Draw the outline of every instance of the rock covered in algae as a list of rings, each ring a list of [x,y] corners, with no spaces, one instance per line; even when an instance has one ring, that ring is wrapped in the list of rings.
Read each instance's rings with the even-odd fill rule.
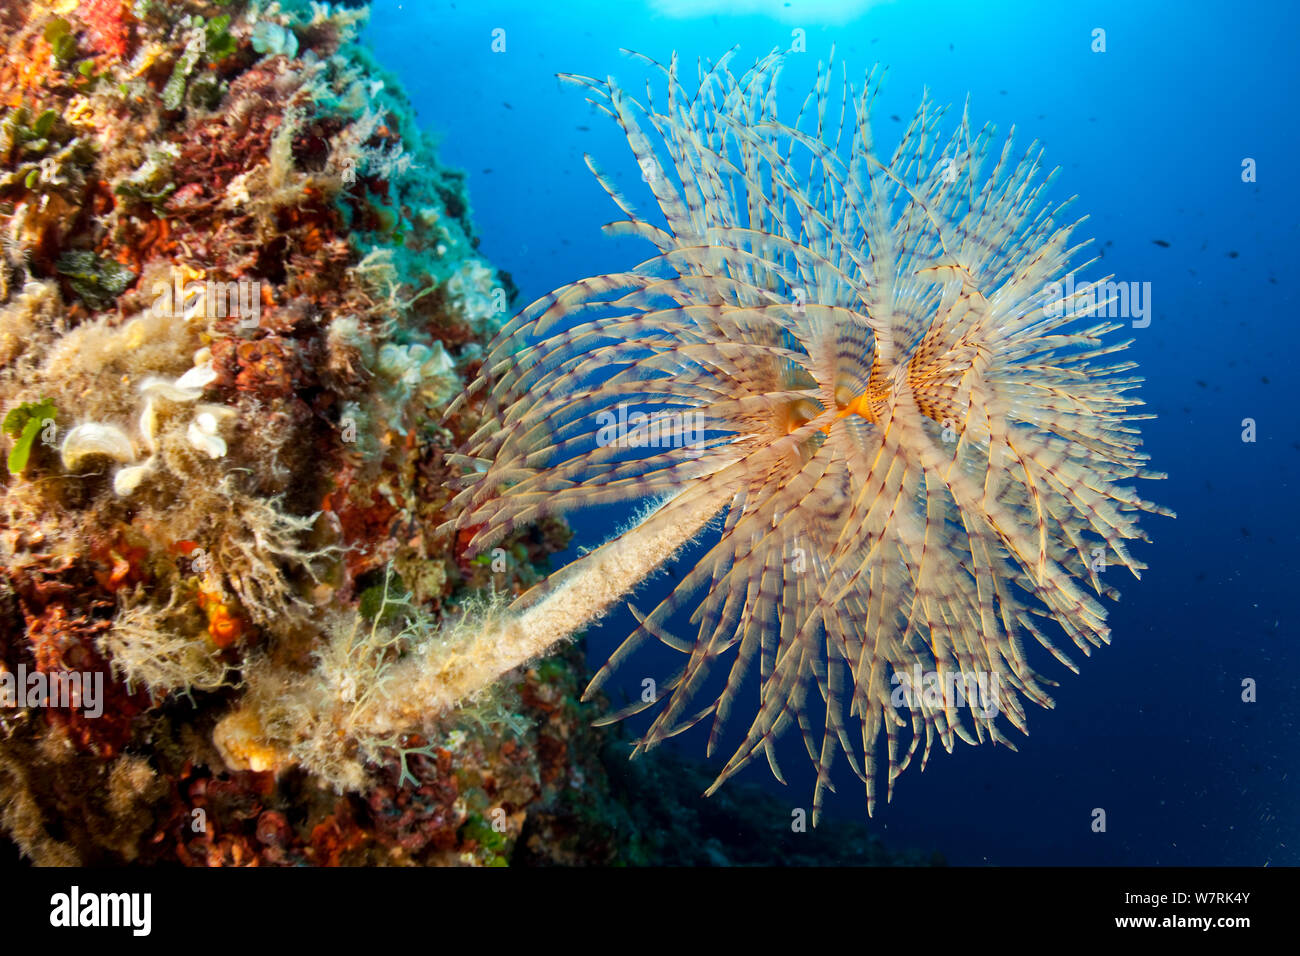
[[[571,756],[568,746],[544,746],[542,714],[510,686],[436,725],[374,743],[355,763],[365,771],[349,794],[251,751],[233,771],[213,743],[213,725],[242,695],[241,678],[256,661],[281,673],[306,672],[333,636],[402,621],[400,635],[454,612],[477,589],[516,592],[535,581],[568,533],[558,522],[516,537],[500,569],[466,561],[453,534],[437,535],[449,497],[444,456],[477,426],[478,407],[439,424],[510,305],[514,284],[479,255],[461,174],[441,167],[403,94],[356,40],[364,11],[304,4],[18,0],[0,12],[0,232],[0,401],[9,458],[0,500],[0,827],[37,864],[140,861],[197,864],[488,863],[506,860],[529,812]],[[542,680],[535,669],[519,679],[525,691]]]

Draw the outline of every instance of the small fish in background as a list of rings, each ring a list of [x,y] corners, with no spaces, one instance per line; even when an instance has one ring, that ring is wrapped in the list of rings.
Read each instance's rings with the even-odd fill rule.
[[[1161,239],[1153,239],[1152,243],[1162,248],[1170,248],[1170,242]]]
[[[590,132],[590,127],[583,125],[579,125],[575,127],[578,131],[586,132]]]
[[[1236,259],[1239,255],[1238,251],[1234,250],[1229,250],[1226,254],[1228,258]]]
[[[901,122],[901,118],[895,114],[891,114],[891,120],[897,122]]]
[[[502,106],[506,109],[513,109],[512,105],[506,101],[502,101]]]

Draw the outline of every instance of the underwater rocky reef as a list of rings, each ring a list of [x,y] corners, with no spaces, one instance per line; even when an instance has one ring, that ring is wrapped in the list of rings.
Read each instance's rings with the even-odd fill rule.
[[[474,701],[441,724],[353,747],[354,786],[345,794],[304,769],[273,773],[248,752],[220,753],[212,732],[232,703],[259,688],[253,675],[309,672],[326,645],[354,650],[382,669],[427,627],[484,591],[516,592],[537,580],[569,531],[553,520],[511,537],[493,556],[471,561],[453,532],[438,532],[449,499],[447,454],[478,425],[475,404],[443,423],[445,405],[477,371],[482,348],[510,309],[511,279],[478,256],[462,175],[440,165],[405,96],[356,40],[364,11],[307,4],[18,0],[1,11],[0,114],[0,391],[8,458],[0,499],[0,650],[6,707],[0,708],[0,827],[35,864],[174,862],[188,864],[503,863],[526,825],[541,833],[571,779],[598,780],[599,747],[575,701],[575,651],[528,669],[515,684]],[[544,860],[550,852],[534,838],[529,855]]]

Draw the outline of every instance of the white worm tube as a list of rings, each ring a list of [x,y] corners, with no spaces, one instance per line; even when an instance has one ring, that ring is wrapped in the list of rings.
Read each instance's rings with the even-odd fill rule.
[[[238,707],[219,722],[212,738],[231,769],[280,770],[298,761],[341,786],[358,786],[363,778],[353,744],[386,740],[405,731],[416,730],[482,692],[509,673],[544,654],[602,616],[695,537],[728,502],[732,492],[722,490],[679,505],[680,498],[669,499],[636,526],[562,569],[563,581],[527,605],[489,613],[481,620],[466,617],[429,641],[426,650],[408,654],[381,673],[348,673],[349,664],[364,668],[366,657],[344,649],[334,655],[327,650],[316,670],[304,678],[282,674],[248,674],[251,690]],[[653,520],[672,504],[674,521]]]

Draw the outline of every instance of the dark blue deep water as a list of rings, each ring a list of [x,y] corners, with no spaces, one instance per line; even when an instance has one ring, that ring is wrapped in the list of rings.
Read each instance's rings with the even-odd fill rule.
[[[465,169],[483,254],[519,284],[521,305],[573,279],[631,266],[649,255],[646,245],[602,237],[599,226],[620,216],[582,164],[587,151],[625,182],[636,167],[617,129],[553,76],[558,71],[617,77],[639,94],[647,72],[618,52],[628,46],[666,62],[674,49],[690,64],[739,44],[741,66],[805,30],[808,53],[792,58],[782,80],[795,107],[831,48],[858,78],[876,61],[889,66],[888,82],[874,113],[878,148],[891,149],[925,86],[939,103],[971,102],[972,119],[1046,144],[1048,166],[1061,166],[1054,197],[1079,196],[1073,211],[1091,216],[1076,235],[1103,243],[1102,273],[1152,285],[1152,322],[1131,332],[1153,420],[1144,424],[1146,447],[1169,480],[1140,489],[1179,515],[1143,519],[1154,543],[1136,547],[1150,567],[1141,580],[1119,581],[1124,597],[1112,610],[1113,644],[1083,662],[1079,677],[1044,659],[1039,669],[1060,681],[1055,711],[1034,710],[1018,749],[961,746],[900,777],[892,805],[878,807],[871,827],[893,846],[922,848],[963,864],[1295,864],[1300,862],[1299,615],[1300,531],[1296,257],[1300,232],[1300,194],[1295,177],[1300,77],[1293,60],[1300,19],[1294,4],[1182,2],[1037,3],[593,0],[374,0],[369,40],[412,95],[423,126],[439,138],[442,162]],[[742,777],[769,785],[794,807],[811,802],[811,771],[793,737],[784,763],[791,785],[782,789],[760,764]],[[861,786],[842,763],[823,826],[866,814]],[[631,628],[623,612],[588,634],[588,652],[598,664]],[[577,544],[597,545],[620,515],[577,515]],[[692,731],[673,743],[702,759],[703,735]],[[1091,831],[1092,809],[1106,809],[1106,833]],[[1091,51],[1093,29],[1106,30],[1106,52]],[[506,30],[506,52],[490,50],[495,28]],[[1256,161],[1256,182],[1241,180],[1246,158]],[[1256,681],[1257,701],[1242,701],[1245,679]],[[1247,418],[1257,423],[1257,441],[1241,440]]]

